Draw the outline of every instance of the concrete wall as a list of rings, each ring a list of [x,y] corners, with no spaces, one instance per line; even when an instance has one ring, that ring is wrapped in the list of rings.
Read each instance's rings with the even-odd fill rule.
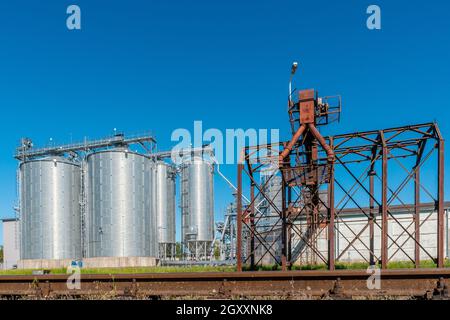
[[[131,267],[149,267],[156,266],[158,262],[157,258],[149,257],[101,257],[97,258],[82,258],[83,268],[108,268]],[[66,268],[71,266],[72,260],[70,259],[60,259],[56,260],[44,259],[30,259],[26,260],[20,260],[18,263],[18,269],[49,269]]]
[[[16,266],[20,257],[19,229],[19,222],[14,219],[2,219],[3,231],[3,236],[4,258],[3,269],[11,269]]]
[[[66,268],[70,266],[73,260],[69,259],[57,259],[53,260],[47,259],[25,259],[23,260],[19,260],[18,263],[18,269],[51,269]]]
[[[157,265],[158,261],[156,258],[152,257],[97,257],[95,258],[86,258],[82,259],[84,268],[95,268],[116,267],[152,267]]]

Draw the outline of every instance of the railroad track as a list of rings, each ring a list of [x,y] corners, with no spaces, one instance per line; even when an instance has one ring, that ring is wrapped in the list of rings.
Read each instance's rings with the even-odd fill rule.
[[[165,299],[187,298],[192,299],[354,299],[383,299],[398,298],[449,299],[448,286],[450,282],[450,268],[443,269],[412,269],[382,270],[380,276],[380,288],[368,289],[368,279],[370,275],[364,270],[314,271],[295,271],[221,272],[146,274],[113,274],[109,275],[91,274],[81,274],[80,289],[69,290],[67,284],[68,275],[42,275],[0,276],[0,298],[31,298],[46,299],[87,298],[110,299],[119,298],[142,299],[148,298]]]

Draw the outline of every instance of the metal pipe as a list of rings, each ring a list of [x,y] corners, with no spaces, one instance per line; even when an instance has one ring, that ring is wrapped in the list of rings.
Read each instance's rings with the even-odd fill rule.
[[[226,182],[230,187],[236,191],[238,190],[236,186],[220,171],[220,165],[218,161],[213,156],[212,158],[212,162],[216,164],[217,172]],[[261,200],[255,207],[255,209],[258,213],[262,215],[263,213],[258,209],[264,200]],[[252,203],[252,201],[247,198],[244,194],[242,194],[242,198],[248,203]]]
[[[279,161],[282,162],[287,156],[290,152],[294,146],[295,144],[304,132],[306,129],[306,125],[304,124],[302,124],[298,129],[288,144],[282,152],[279,157]]]
[[[292,88],[291,82],[292,84],[292,75],[291,75],[289,83],[289,94],[288,98],[289,102],[289,108],[291,105],[291,100],[292,90],[291,86]]]
[[[313,135],[317,140],[326,152],[327,153],[328,161],[332,162],[333,160],[334,162],[334,153],[331,147],[328,145],[323,137],[313,123],[309,123],[308,126],[310,130]]]
[[[297,62],[293,62],[291,69],[291,72],[289,82],[289,93],[288,98],[289,104],[289,108],[291,107],[292,99],[291,101],[292,91],[292,80],[297,69],[298,64]]]

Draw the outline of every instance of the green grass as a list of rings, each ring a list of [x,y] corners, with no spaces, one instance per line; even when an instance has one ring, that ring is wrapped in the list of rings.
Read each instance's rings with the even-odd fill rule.
[[[338,269],[349,269],[353,270],[360,269],[366,269],[369,267],[369,263],[363,262],[348,263],[344,262],[337,262],[335,265],[337,270]]]
[[[228,272],[237,270],[234,266],[188,266],[184,267],[174,266],[163,266],[159,267],[145,267],[123,268],[107,268],[85,269],[81,269],[81,274],[98,274],[127,273],[165,273],[188,272]]]
[[[388,263],[388,268],[391,269],[397,269],[410,268],[414,268],[415,266],[415,264],[413,262],[409,261],[395,261],[397,262],[392,262]],[[420,261],[420,267],[423,268],[435,268],[436,266],[436,264],[431,260]]]
[[[236,271],[236,266],[159,266],[155,267],[113,268],[81,268],[81,274],[118,274],[155,273],[200,272],[231,272]],[[341,262],[336,262],[336,269],[341,270],[347,269],[349,270],[366,269],[369,265],[368,263],[360,262],[351,263]],[[291,270],[326,270],[327,266],[324,264],[309,264],[305,265],[294,265]],[[0,270],[0,275],[31,275],[33,271],[32,269],[17,269],[13,270]],[[414,264],[411,262],[403,261],[401,262],[392,262],[388,264],[388,269],[414,268]],[[281,270],[281,267],[276,265],[268,265],[264,266],[260,266],[255,270],[262,271],[268,271]],[[436,264],[430,260],[421,261],[421,268],[435,268]],[[66,274],[67,270],[66,268],[50,269],[50,274]],[[445,267],[450,267],[450,260],[445,260]],[[249,270],[249,267],[244,267],[243,270]]]
[[[367,269],[369,266],[369,264],[365,262],[355,262],[351,263],[345,262],[336,262],[335,266],[337,270],[356,270]],[[327,264],[307,264],[305,265],[296,265],[292,266],[291,270],[327,270]],[[414,268],[414,263],[406,261],[400,261],[398,262],[390,262],[388,265],[388,269]],[[277,270],[281,270],[281,267],[276,265],[267,265],[263,266],[259,266],[256,270],[263,271]],[[436,268],[436,264],[430,260],[421,261],[420,266],[422,268]],[[450,267],[450,260],[447,259],[444,264],[445,267]],[[244,270],[251,270],[247,267],[244,267]]]
[[[29,269],[15,269],[11,270],[0,270],[0,275],[31,275],[33,270]]]
[[[388,264],[388,268],[393,269],[410,268],[414,268],[414,263],[413,263],[409,261],[404,261],[400,262],[392,262]],[[420,262],[420,267],[423,268],[436,268],[437,265],[431,260],[424,260]],[[444,262],[444,267],[450,267],[450,260],[447,258]]]
[[[297,266],[295,264],[292,268],[292,270],[323,270],[327,269],[327,266],[324,264],[308,264],[306,265]]]
[[[108,268],[81,268],[81,274],[116,274],[123,273],[121,274],[152,273],[165,273],[188,272],[228,272],[237,270],[234,266],[196,266],[176,267],[163,266],[159,267],[152,267]],[[31,275],[34,270],[30,269],[17,269],[13,270],[0,270],[0,275]],[[66,274],[67,270],[66,268],[60,268],[56,269],[51,269],[49,274]]]

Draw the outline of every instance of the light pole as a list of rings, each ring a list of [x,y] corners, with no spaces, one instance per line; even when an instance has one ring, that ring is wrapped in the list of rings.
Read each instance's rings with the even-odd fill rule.
[[[292,80],[294,75],[296,71],[298,66],[298,62],[293,62],[291,69],[291,72],[289,82],[289,93],[288,97],[289,103],[289,108],[291,104],[292,86]]]

